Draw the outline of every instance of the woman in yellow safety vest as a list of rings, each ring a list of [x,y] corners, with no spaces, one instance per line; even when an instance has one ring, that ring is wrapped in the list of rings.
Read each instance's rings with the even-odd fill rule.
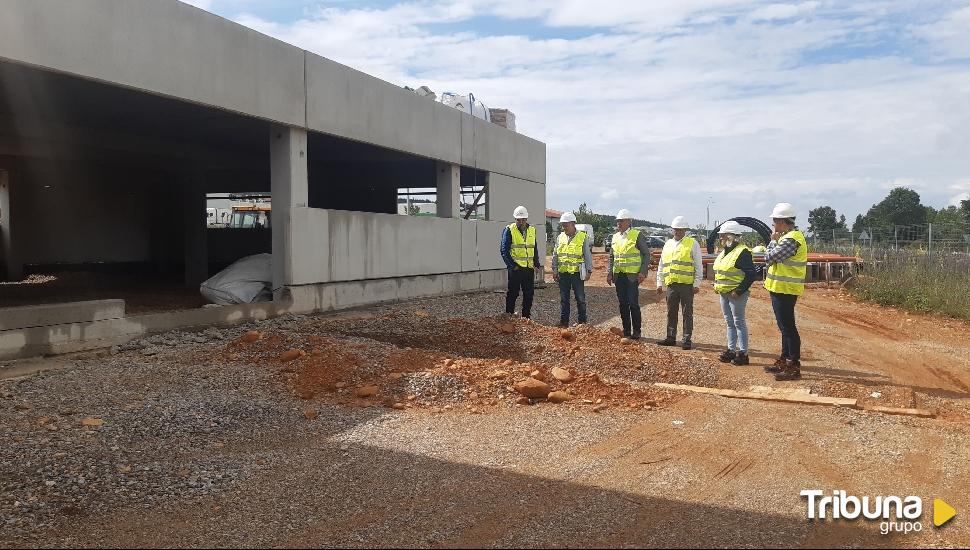
[[[808,249],[805,237],[795,226],[796,211],[790,203],[780,203],[775,206],[771,216],[774,224],[774,232],[765,254],[765,262],[768,268],[765,278],[765,288],[769,291],[776,320],[782,336],[782,346],[781,355],[772,366],[764,368],[768,372],[775,373],[775,378],[780,381],[800,379],[800,358],[801,340],[796,326],[795,307],[798,298],[804,292],[807,267]]]
[[[752,252],[741,242],[742,226],[733,220],[720,225],[719,233],[722,249],[714,263],[714,290],[719,295],[721,307],[727,326],[727,350],[720,355],[720,361],[740,366],[749,365],[748,350],[748,331],[745,314],[746,305],[750,294],[749,289],[756,276]]]

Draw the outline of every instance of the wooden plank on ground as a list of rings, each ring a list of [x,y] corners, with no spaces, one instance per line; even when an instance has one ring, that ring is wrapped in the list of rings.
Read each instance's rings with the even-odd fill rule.
[[[756,393],[791,394],[807,395],[812,393],[810,388],[774,388],[767,386],[751,386],[749,391]]]
[[[863,407],[863,410],[885,413],[886,414],[901,415],[914,416],[926,418],[933,418],[936,416],[935,412],[927,409],[911,408],[903,408],[889,407],[874,405],[868,405]]]
[[[785,392],[771,393],[747,392],[725,389],[662,383],[654,383],[656,387],[735,398],[763,400],[781,402],[818,405],[841,406],[858,408],[858,399],[842,398],[815,396],[815,395]]]

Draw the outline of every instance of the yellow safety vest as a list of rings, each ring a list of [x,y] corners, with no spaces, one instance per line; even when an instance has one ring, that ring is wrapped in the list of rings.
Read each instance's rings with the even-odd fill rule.
[[[527,234],[524,238],[519,230],[517,224],[513,223],[508,226],[511,236],[512,242],[510,250],[510,255],[515,263],[521,267],[528,268],[534,268],[534,261],[536,245],[536,231],[535,226],[530,225],[527,229]]]
[[[694,238],[685,236],[678,244],[677,246],[671,249],[665,248],[661,259],[663,266],[662,278],[664,286],[668,286],[673,283],[693,284],[695,280],[695,271],[691,253],[695,242]]]
[[[736,262],[743,251],[749,250],[747,246],[743,244],[738,244],[727,256],[723,250],[714,262],[714,291],[720,294],[726,294],[736,290],[744,279],[744,272],[736,267]]]
[[[611,239],[611,248],[614,259],[613,268],[613,273],[627,273],[636,274],[640,272],[643,259],[642,255],[636,246],[639,230],[633,229],[629,229],[625,238],[620,232],[615,233]]]
[[[799,246],[794,256],[781,262],[770,265],[765,278],[765,287],[769,292],[801,296],[804,292],[807,269],[808,247],[804,236],[799,230],[793,230],[781,237],[778,242],[789,238],[795,240]]]
[[[584,263],[583,246],[586,239],[586,233],[582,231],[577,231],[571,241],[565,232],[560,233],[557,239],[557,243],[556,252],[558,260],[558,271],[562,273],[578,273],[580,269],[580,265]]]

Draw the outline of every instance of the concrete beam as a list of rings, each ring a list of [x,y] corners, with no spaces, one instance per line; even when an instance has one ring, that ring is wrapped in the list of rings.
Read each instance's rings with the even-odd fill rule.
[[[437,196],[436,201],[437,217],[444,218],[458,218],[460,214],[460,209],[459,205],[460,197],[460,165],[442,162],[436,163],[436,186]]]
[[[0,308],[0,331],[64,324],[107,320],[123,318],[125,314],[125,301],[120,299],[100,300],[25,306],[4,308]]]
[[[70,323],[0,331],[0,360],[28,357],[50,354],[61,354],[103,348],[121,344],[150,334],[179,329],[220,325],[231,325],[278,316],[290,312],[287,308],[274,303],[236,305],[129,316],[122,318]]]
[[[502,269],[467,273],[451,273],[382,279],[336,282],[293,286],[288,288],[292,300],[288,306],[292,313],[303,313],[344,309],[369,304],[401,301],[427,296],[445,295],[495,289],[503,287],[506,283],[506,271]]]
[[[184,3],[170,0],[86,0],[82,2],[65,2],[61,0],[5,0],[0,21],[0,56],[22,63],[242,113],[285,124],[305,125],[304,51],[233,22]]]
[[[294,248],[295,236],[291,215],[291,209],[308,207],[307,131],[303,129],[286,126],[273,125],[270,132],[270,164],[273,213],[271,221],[273,236],[273,284],[274,292],[292,283],[294,276],[294,255],[303,252]]]

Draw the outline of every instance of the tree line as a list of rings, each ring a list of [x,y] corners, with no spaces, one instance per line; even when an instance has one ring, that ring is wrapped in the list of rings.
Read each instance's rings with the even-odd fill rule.
[[[852,225],[851,231],[856,234],[868,233],[871,228],[882,229],[888,227],[921,225],[928,224],[949,225],[970,224],[970,199],[962,200],[960,206],[950,206],[939,209],[921,204],[921,197],[916,191],[903,187],[898,187],[891,190],[883,200],[871,206],[866,213],[858,215]],[[812,235],[821,240],[831,240],[834,233],[848,234],[849,229],[844,215],[838,216],[836,210],[829,206],[822,206],[809,211],[808,230]]]

